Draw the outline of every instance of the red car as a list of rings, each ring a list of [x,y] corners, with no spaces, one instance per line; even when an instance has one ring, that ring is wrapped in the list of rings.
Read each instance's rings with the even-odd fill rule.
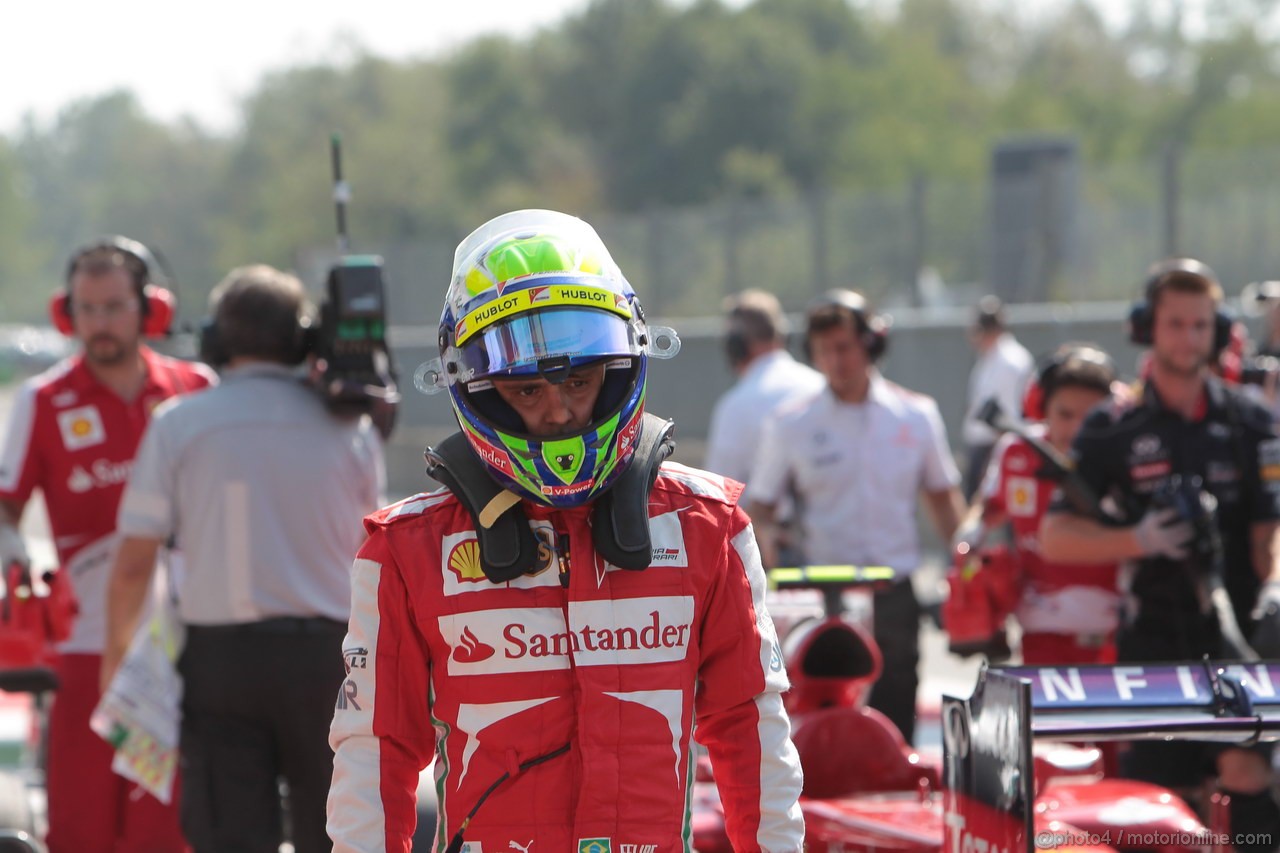
[[[784,655],[794,686],[785,698],[806,779],[802,799],[808,852],[915,851],[926,853],[1009,853],[1047,849],[1159,851],[1163,853],[1226,851],[1225,807],[1216,806],[1209,828],[1172,791],[1146,783],[1105,777],[1099,749],[1068,743],[1172,737],[1205,740],[1280,739],[1280,663],[1007,668],[984,670],[970,699],[944,698],[942,717],[943,766],[929,766],[886,718],[864,704],[880,669],[880,652],[868,634],[842,614],[841,591],[847,587],[876,582],[876,577],[833,570],[772,578],[777,585],[823,588],[827,615],[791,624],[784,606],[780,610]],[[694,793],[694,847],[701,853],[731,853],[709,763],[701,763]]]

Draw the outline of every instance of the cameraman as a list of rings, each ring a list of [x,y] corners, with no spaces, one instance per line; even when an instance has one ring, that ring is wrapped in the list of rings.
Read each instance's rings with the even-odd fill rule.
[[[224,368],[218,392],[159,409],[145,436],[123,498],[118,523],[124,538],[112,571],[108,595],[108,636],[101,680],[107,685],[135,633],[159,545],[174,536],[184,551],[187,570],[176,581],[178,614],[187,628],[186,646],[177,664],[184,681],[180,751],[185,774],[180,820],[194,851],[276,851],[283,835],[277,776],[287,780],[292,843],[299,853],[332,849],[325,830],[325,805],[332,772],[332,754],[326,742],[335,699],[344,678],[342,643],[349,611],[349,565],[364,538],[360,519],[378,506],[383,486],[381,450],[368,417],[336,418],[297,371],[307,359],[310,306],[296,277],[262,265],[234,269],[210,294],[213,323],[207,324],[202,344],[206,359]]]
[[[1089,414],[1073,445],[1080,481],[1114,510],[1113,518],[1056,499],[1040,531],[1045,559],[1080,563],[1126,561],[1121,582],[1127,597],[1125,617],[1117,638],[1117,655],[1121,663],[1230,658],[1240,653],[1223,638],[1231,633],[1231,615],[1247,629],[1261,581],[1280,580],[1276,533],[1280,526],[1280,440],[1273,437],[1268,413],[1210,374],[1209,365],[1228,340],[1231,322],[1219,309],[1223,291],[1211,269],[1193,259],[1170,259],[1150,269],[1145,298],[1131,313],[1132,340],[1151,347],[1149,378],[1132,400],[1111,402]],[[1195,788],[1217,771],[1219,789],[1230,794],[1232,832],[1269,833],[1272,840],[1280,839],[1280,809],[1270,795],[1269,753],[1188,742],[1141,742],[1132,743],[1125,765],[1126,775],[1175,788]],[[1213,608],[1216,573],[1231,596],[1230,607]],[[1183,510],[1167,505],[1172,486],[1183,485]],[[1196,530],[1194,509],[1204,506],[1200,530]],[[1267,844],[1238,851],[1273,849]]]

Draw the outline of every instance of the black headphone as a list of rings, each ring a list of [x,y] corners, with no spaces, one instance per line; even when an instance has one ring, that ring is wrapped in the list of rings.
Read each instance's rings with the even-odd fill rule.
[[[889,340],[889,331],[892,321],[886,316],[872,312],[865,297],[854,291],[846,289],[827,290],[821,297],[812,302],[806,312],[806,329],[804,341],[804,352],[807,360],[812,361],[810,340],[811,334],[810,329],[812,317],[817,313],[838,309],[849,312],[854,319],[859,339],[872,362],[878,361],[887,351]]]
[[[199,329],[199,342],[198,359],[216,369],[226,366],[234,355],[227,348],[217,322],[217,311],[215,306],[215,313],[202,319]],[[318,330],[309,313],[308,303],[304,301],[294,328],[294,351],[287,364],[294,365],[302,363],[310,352],[314,350],[318,341]]]
[[[1177,274],[1200,277],[1215,283],[1219,281],[1212,269],[1200,261],[1190,258],[1173,258],[1159,262],[1149,269],[1147,278],[1144,284],[1144,297],[1132,305],[1127,322],[1130,341],[1139,346],[1150,346],[1153,341],[1154,317],[1153,294],[1168,275]],[[1220,304],[1215,310],[1214,327],[1213,358],[1217,357],[1230,343],[1233,318]]]
[[[735,367],[746,362],[750,354],[749,340],[745,332],[739,328],[730,327],[724,340],[725,353],[731,365]]]
[[[201,320],[199,328],[199,335],[198,356],[199,360],[216,369],[223,367],[230,361],[230,356],[223,342],[214,316],[206,316]]]

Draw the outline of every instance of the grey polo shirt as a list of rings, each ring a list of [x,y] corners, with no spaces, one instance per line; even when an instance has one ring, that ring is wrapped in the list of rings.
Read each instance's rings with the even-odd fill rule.
[[[349,567],[364,537],[362,518],[380,504],[385,480],[381,443],[368,418],[340,419],[328,413],[318,395],[300,384],[293,370],[275,364],[255,363],[224,371],[221,386],[188,398],[176,398],[157,408],[139,449],[119,512],[118,531],[127,536],[167,539],[172,534],[185,557],[185,569],[176,581],[181,618],[188,624],[228,624],[285,616],[325,616],[346,622],[349,610]]]

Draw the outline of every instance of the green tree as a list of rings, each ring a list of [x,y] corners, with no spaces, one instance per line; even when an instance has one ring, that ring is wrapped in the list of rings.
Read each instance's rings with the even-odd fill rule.
[[[36,321],[43,313],[49,292],[42,278],[47,257],[47,246],[39,241],[33,228],[35,217],[31,202],[30,185],[11,146],[0,138],[0,322]]]
[[[169,126],[147,117],[132,94],[120,92],[73,103],[46,129],[28,122],[15,144],[16,157],[33,202],[32,230],[39,235],[39,259],[46,282],[60,282],[66,257],[73,248],[104,234],[123,234],[140,240],[169,260],[182,287],[179,292],[185,317],[198,316],[204,306],[188,304],[192,288],[198,291],[213,270],[207,264],[213,250],[213,193],[222,169],[225,144],[188,121]]]

